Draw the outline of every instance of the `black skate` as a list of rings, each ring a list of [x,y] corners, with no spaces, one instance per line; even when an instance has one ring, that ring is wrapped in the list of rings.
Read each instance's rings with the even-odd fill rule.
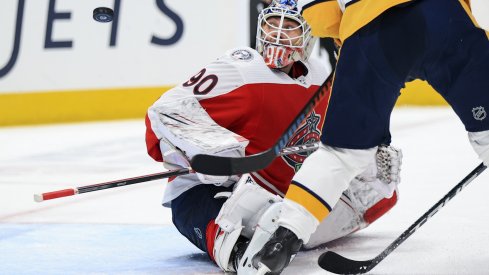
[[[266,270],[268,274],[280,274],[283,270],[297,253],[303,244],[303,241],[298,239],[296,235],[291,231],[283,227],[279,227],[270,238],[261,250],[253,257],[252,262],[254,267],[259,270]],[[258,272],[264,274],[264,273]]]
[[[238,269],[239,264],[247,248],[250,241],[250,240],[242,236],[240,236],[237,241],[234,247],[233,248],[233,252],[231,253],[231,257],[230,261],[233,265],[234,271],[237,271]]]

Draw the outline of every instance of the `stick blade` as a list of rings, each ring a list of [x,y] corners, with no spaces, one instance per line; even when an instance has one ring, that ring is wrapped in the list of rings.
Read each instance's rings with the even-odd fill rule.
[[[349,259],[342,256],[336,253],[331,251],[327,251],[320,256],[318,260],[318,263],[320,267],[330,272],[337,274],[362,274],[367,272],[371,270],[375,266],[373,260],[359,261]]]
[[[194,156],[191,161],[191,166],[193,170],[202,174],[223,176],[236,175],[248,173],[266,168],[274,159],[276,155],[273,150],[268,150],[261,153],[239,158],[224,157],[200,154]]]

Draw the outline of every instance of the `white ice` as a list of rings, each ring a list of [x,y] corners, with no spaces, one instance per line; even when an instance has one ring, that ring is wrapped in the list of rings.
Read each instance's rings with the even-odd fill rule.
[[[0,274],[219,274],[219,270],[207,260],[207,256],[194,247],[172,227],[170,211],[159,205],[166,182],[162,180],[89,193],[37,203],[33,201],[33,194],[160,172],[163,167],[146,156],[143,120],[124,121],[71,124],[48,126],[0,128]],[[332,243],[329,248],[348,257],[361,260],[370,259],[379,253],[480,163],[468,142],[463,126],[449,108],[396,108],[392,118],[393,145],[402,148],[404,155],[400,201],[394,209],[368,228],[349,237]],[[477,178],[374,269],[370,274],[489,274],[489,172],[485,172]],[[328,274],[317,266],[316,259],[324,249],[299,254],[284,274]]]

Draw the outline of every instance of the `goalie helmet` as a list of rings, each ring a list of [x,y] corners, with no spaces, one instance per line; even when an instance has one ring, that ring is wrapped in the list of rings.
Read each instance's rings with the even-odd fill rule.
[[[256,49],[264,58],[266,64],[271,68],[282,68],[296,61],[307,61],[314,45],[315,40],[311,35],[311,29],[297,9],[296,1],[292,0],[274,0],[267,8],[263,9],[258,18],[256,42]]]

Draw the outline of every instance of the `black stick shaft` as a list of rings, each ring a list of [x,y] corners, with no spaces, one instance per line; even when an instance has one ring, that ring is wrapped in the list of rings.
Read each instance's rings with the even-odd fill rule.
[[[169,178],[169,177],[187,174],[192,171],[188,168],[184,168],[175,170],[152,174],[136,177],[123,179],[107,182],[90,185],[83,186],[55,191],[39,194],[34,194],[34,200],[37,202],[41,202],[47,200],[76,195],[78,194],[96,191],[129,185],[144,182],[150,181],[158,179]]]
[[[362,274],[367,272],[374,268],[378,264],[418,229],[429,219],[434,215],[474,179],[482,173],[487,167],[482,163],[481,163],[461,181],[454,187],[450,191],[415,222],[397,238],[385,249],[376,257],[370,260],[358,261],[346,258],[332,251],[328,251],[319,256],[318,263],[320,267],[330,272],[338,274]]]
[[[138,183],[150,181],[182,175],[190,173],[191,170],[187,168],[183,168],[181,169],[173,170],[165,172],[158,173],[152,174],[136,177],[118,180],[108,182],[85,186],[77,187],[78,193],[79,194],[101,190],[118,187],[130,185]]]
[[[424,214],[406,230],[393,242],[381,253],[376,257],[370,269],[374,267],[401,244],[410,236],[417,230],[429,219],[433,216],[442,208],[454,197],[463,189],[474,179],[480,174],[487,168],[482,162],[479,166],[478,166],[461,181],[454,187],[441,199],[434,205]]]
[[[34,195],[34,200],[37,202],[75,195],[90,192],[119,187],[144,182],[176,176],[183,175],[193,172],[189,167],[175,170],[152,174],[130,178],[95,184],[60,190]],[[279,155],[296,154],[309,151],[315,151],[319,146],[318,142],[311,144],[306,144],[290,147],[283,148]]]

